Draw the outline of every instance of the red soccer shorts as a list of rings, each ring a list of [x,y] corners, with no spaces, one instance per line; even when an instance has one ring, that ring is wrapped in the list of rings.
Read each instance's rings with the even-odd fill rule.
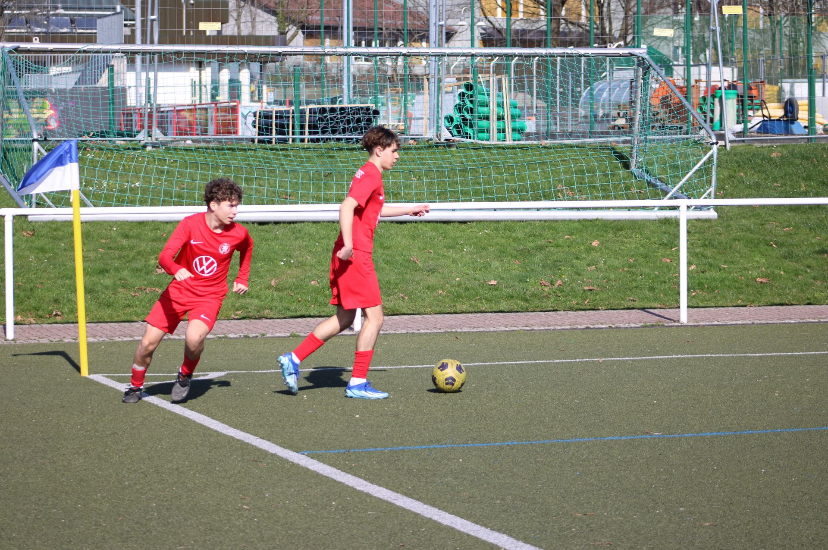
[[[146,318],[147,323],[169,334],[173,333],[184,317],[188,312],[190,321],[197,319],[205,324],[212,330],[222,306],[222,300],[197,298],[178,293],[174,297],[168,287],[161,295]]]
[[[330,302],[333,305],[340,305],[347,310],[372,307],[382,304],[380,289],[371,254],[362,251],[354,250],[352,258],[346,261],[341,260],[335,255],[339,248],[335,247],[332,256],[330,270],[330,284],[332,295]]]

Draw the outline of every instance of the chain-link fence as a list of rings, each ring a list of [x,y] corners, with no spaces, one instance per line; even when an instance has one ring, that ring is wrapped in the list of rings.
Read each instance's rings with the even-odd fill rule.
[[[8,42],[93,43],[114,40],[129,44],[326,47],[437,47],[441,48],[500,47],[643,47],[665,74],[687,90],[687,99],[714,124],[730,129],[753,129],[762,118],[794,117],[784,111],[784,102],[793,100],[809,134],[822,133],[828,111],[828,0],[307,0],[303,1],[233,0],[212,3],[202,0],[109,0],[52,3],[39,0],[4,0],[0,12],[0,38]],[[320,73],[316,88],[302,93],[323,99],[338,95],[327,88],[341,68],[338,56],[306,58],[306,63],[323,67],[307,71]],[[276,85],[252,83],[251,100],[279,106],[294,92],[284,78]],[[387,71],[376,59],[368,63],[364,57],[355,59],[351,68],[356,76]],[[405,116],[408,93],[422,92],[422,81],[412,80],[399,109],[382,123],[398,124],[394,117]],[[376,90],[363,94],[365,102],[375,104],[395,99],[375,96]],[[722,120],[730,90],[736,92],[736,104],[730,104],[730,120]],[[427,70],[422,62],[409,64],[413,72]],[[233,86],[241,80],[230,74]],[[192,102],[204,101],[203,93]]]

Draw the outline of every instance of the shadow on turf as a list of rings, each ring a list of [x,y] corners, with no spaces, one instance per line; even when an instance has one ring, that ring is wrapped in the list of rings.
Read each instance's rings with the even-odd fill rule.
[[[51,356],[63,358],[67,363],[79,373],[81,370],[80,365],[73,360],[70,355],[65,352],[61,351],[47,351],[43,352],[30,353],[18,354],[13,354],[12,357],[21,356]]]
[[[612,146],[609,147],[612,154],[624,170],[629,170],[631,166],[631,160],[628,154],[625,152]]]
[[[226,380],[204,379],[195,379],[191,381],[191,387],[188,396],[183,402],[187,402],[202,396],[214,387],[226,387],[230,386],[230,382]],[[162,382],[154,384],[145,388],[144,393],[151,396],[169,396],[171,392],[174,381]]]
[[[661,314],[655,311],[647,309],[640,309],[638,310],[642,312],[653,316],[654,317],[671,322],[675,322],[677,320],[670,317]]]
[[[307,390],[321,388],[328,388],[345,387],[347,384],[347,377],[351,371],[338,367],[318,367],[307,373],[303,380],[300,380],[300,384],[304,381],[304,385],[300,386],[300,390]],[[283,393],[290,394],[288,390],[281,390],[276,393]]]
[[[300,391],[304,391],[323,388],[345,388],[349,379],[351,370],[340,367],[317,367],[307,373],[303,379],[300,379]],[[286,389],[273,391],[276,393],[287,395],[293,395]],[[371,372],[378,372],[383,369],[375,369]]]

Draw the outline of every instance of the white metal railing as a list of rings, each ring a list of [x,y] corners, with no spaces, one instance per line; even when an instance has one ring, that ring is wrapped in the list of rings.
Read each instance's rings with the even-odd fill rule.
[[[46,53],[94,53],[165,54],[173,51],[177,53],[222,54],[235,54],[242,53],[293,56],[360,56],[372,58],[393,56],[422,57],[434,56],[471,57],[483,58],[495,56],[509,56],[532,57],[560,56],[643,57],[647,55],[647,48],[523,48],[479,47],[475,48],[405,47],[305,46],[245,46],[118,44],[39,43],[31,42],[5,42],[2,47],[19,52]]]
[[[602,218],[613,219],[659,219],[667,217],[678,217],[679,200],[649,199],[645,200],[541,201],[434,203],[428,216],[422,218],[400,217],[383,219],[390,221],[487,221],[506,220],[515,221],[565,219],[573,220]],[[340,205],[331,203],[310,205],[239,205],[238,222],[286,222],[337,221]],[[158,207],[86,207],[80,208],[82,221],[178,221],[188,215],[205,211],[205,206],[164,206]],[[2,210],[16,216],[27,216],[30,221],[72,221],[72,208],[62,208],[16,209]],[[716,218],[715,210],[690,210],[687,215],[694,218]]]
[[[680,323],[688,323],[687,219],[716,218],[715,211],[695,209],[722,206],[785,206],[828,205],[828,197],[805,198],[700,199],[591,201],[541,202],[497,202],[434,204],[430,206],[432,212],[421,218],[405,217],[385,218],[389,221],[419,221],[512,220],[587,219],[592,218],[612,219],[614,212],[622,219],[631,219],[631,214],[642,219],[679,218]],[[14,340],[13,220],[15,216],[26,216],[32,221],[71,221],[72,208],[41,209],[9,208],[0,210],[0,216],[4,216],[5,269],[6,339]],[[339,204],[320,205],[294,205],[272,206],[241,205],[236,219],[240,222],[249,221],[293,222],[300,221],[338,221]],[[196,207],[168,207],[80,208],[82,222],[101,221],[177,221],[190,214],[204,211],[204,206]],[[590,210],[605,210],[599,213]]]

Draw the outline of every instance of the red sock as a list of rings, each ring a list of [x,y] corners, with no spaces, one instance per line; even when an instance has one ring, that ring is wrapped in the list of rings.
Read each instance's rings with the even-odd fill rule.
[[[310,355],[322,346],[325,343],[317,337],[311,332],[293,352],[299,360],[300,362]]]
[[[140,367],[134,364],[133,363],[132,370],[132,374],[130,383],[132,387],[142,387],[144,384],[146,373],[147,367]]]
[[[185,354],[184,358],[183,363],[180,369],[180,373],[184,376],[192,376],[200,359],[200,357],[195,359],[189,359]]]
[[[369,350],[367,351],[355,351],[355,358],[352,373],[352,377],[357,378],[367,378],[367,373],[375,350]]]

